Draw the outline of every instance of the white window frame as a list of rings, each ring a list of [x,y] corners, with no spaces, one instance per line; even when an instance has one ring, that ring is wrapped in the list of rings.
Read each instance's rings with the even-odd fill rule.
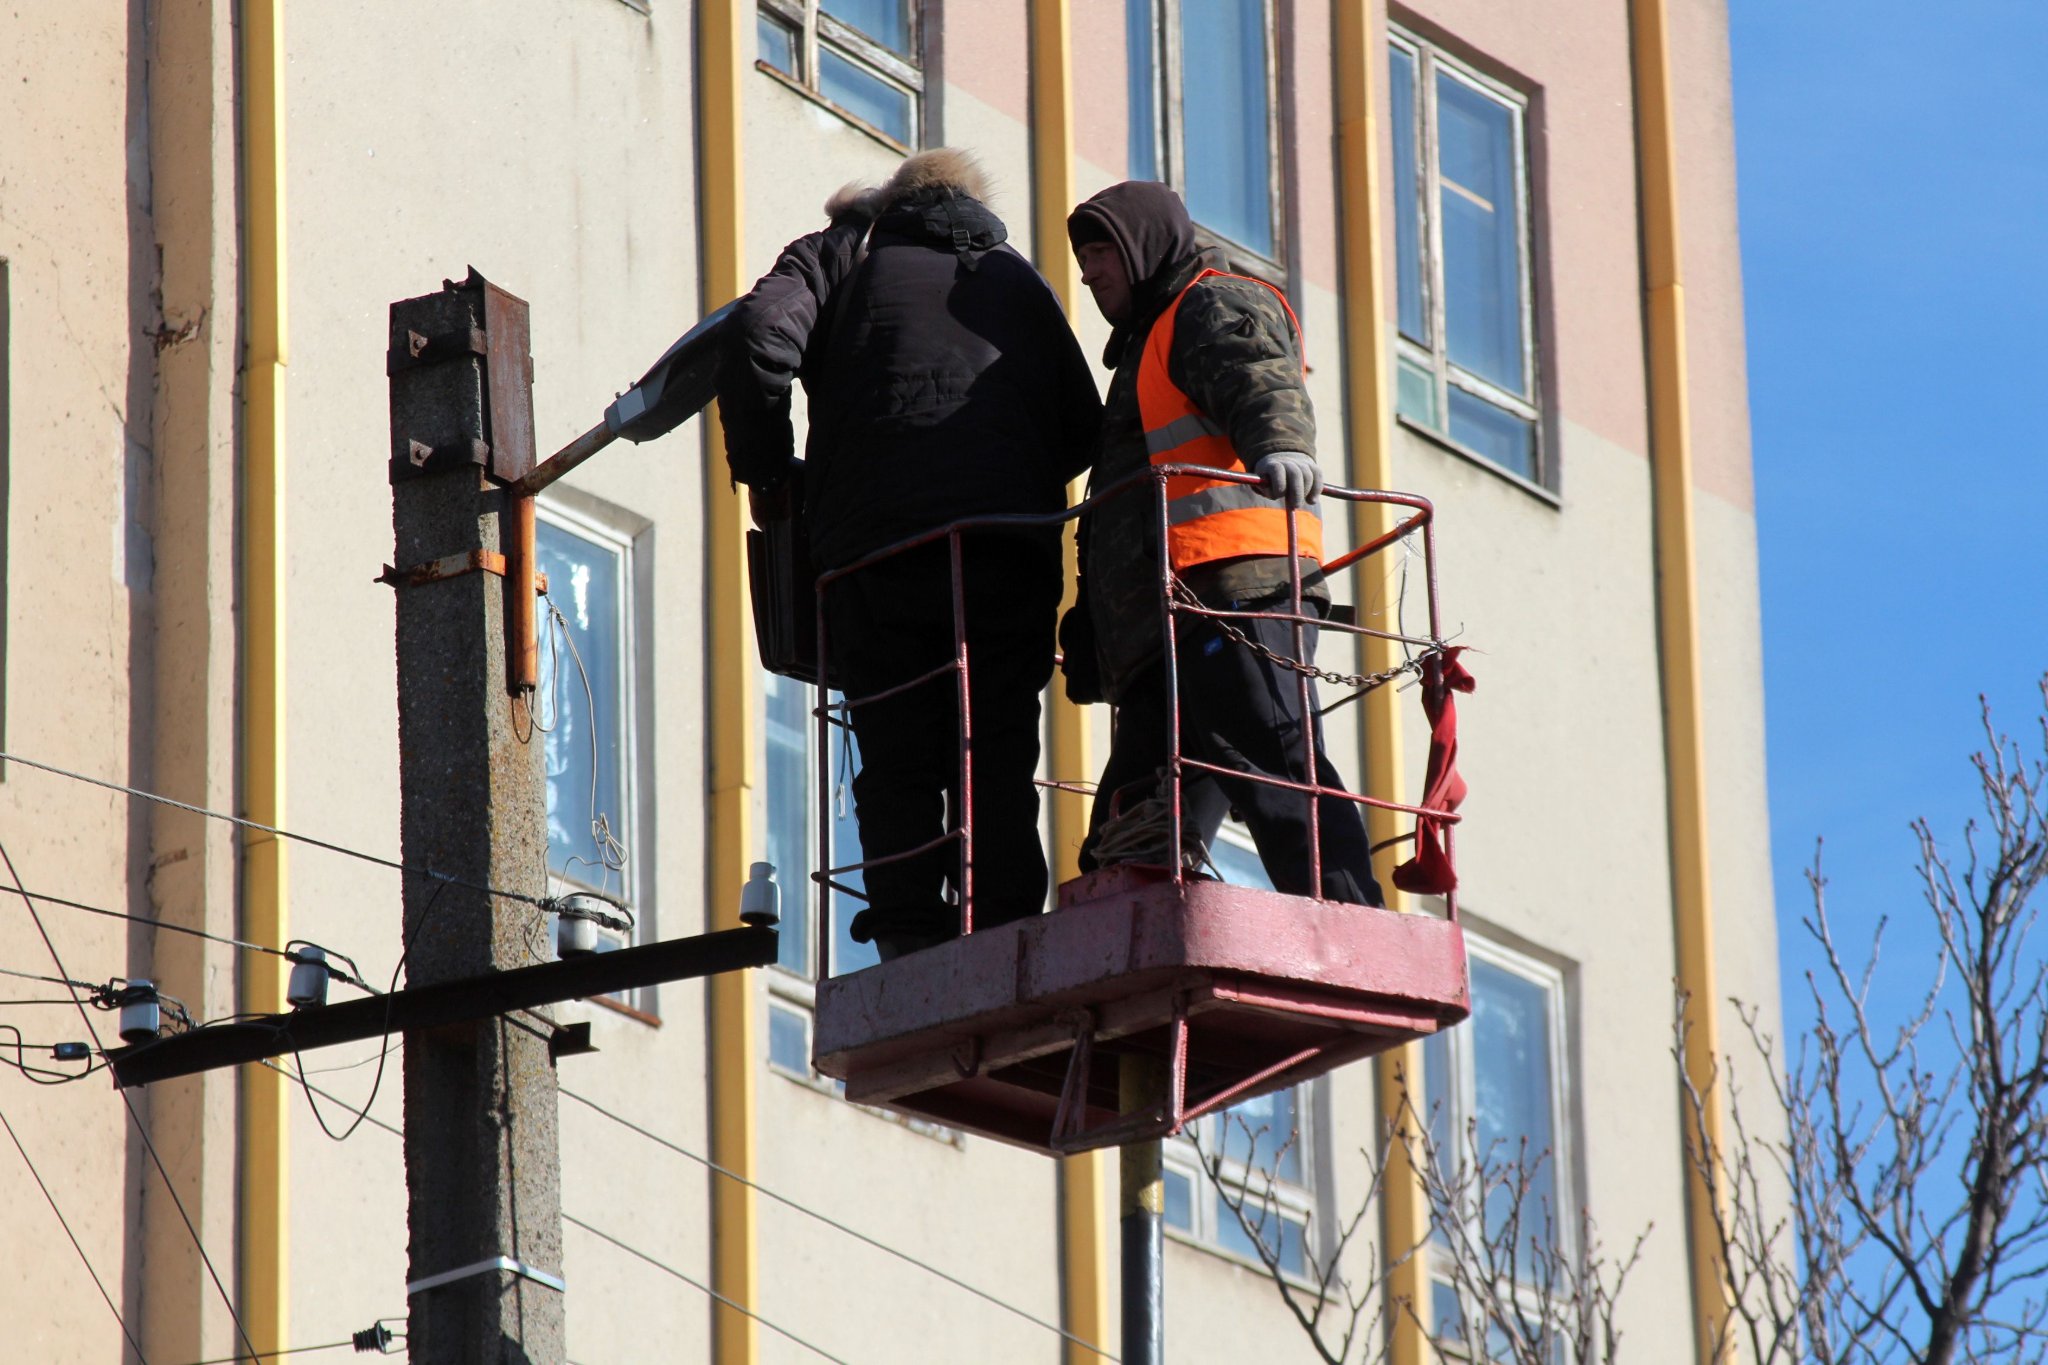
[[[1198,235],[1206,244],[1223,248],[1234,266],[1278,282],[1286,279],[1287,214],[1279,62],[1281,32],[1277,0],[1262,0],[1265,35],[1265,80],[1269,111],[1266,123],[1268,168],[1267,204],[1274,246],[1270,255],[1230,238],[1196,220]],[[1152,99],[1155,136],[1154,166],[1159,179],[1186,197],[1186,132],[1179,114],[1182,103],[1183,37],[1180,0],[1125,0],[1126,5],[1149,5],[1152,17],[1152,69],[1146,84]],[[1126,98],[1137,94],[1127,74]]]
[[[575,874],[557,871],[549,859],[548,889],[551,896],[583,890],[613,896],[630,908],[635,924],[630,936],[599,926],[599,938],[613,949],[653,941],[656,936],[652,903],[652,840],[642,834],[653,827],[651,813],[646,807],[643,768],[640,616],[644,591],[638,543],[641,535],[625,529],[612,519],[552,497],[537,501],[537,519],[619,555],[620,577],[618,612],[621,806],[619,838],[628,851],[615,890]],[[653,1015],[657,995],[653,987],[605,999]],[[580,688],[575,663],[565,646],[560,653],[561,688]],[[539,621],[541,654],[549,655],[551,622],[544,614]],[[534,712],[544,724],[551,718],[547,701],[537,695]],[[559,601],[565,585],[549,584],[550,600]]]
[[[1400,420],[1491,469],[1548,491],[1556,484],[1542,417],[1543,373],[1536,329],[1534,252],[1527,94],[1490,77],[1408,30],[1389,24],[1388,47],[1406,52],[1415,61],[1417,102],[1415,113],[1418,233],[1423,314],[1430,338],[1419,343],[1394,327],[1397,355],[1431,376],[1437,425],[1402,412]],[[1513,394],[1449,362],[1442,273],[1443,253],[1441,214],[1435,210],[1442,187],[1438,153],[1438,113],[1435,78],[1439,72],[1508,108],[1513,118],[1521,333],[1524,371],[1530,384],[1527,396]],[[1452,386],[1485,400],[1531,423],[1533,472],[1526,477],[1455,441],[1449,434],[1449,399]]]
[[[1559,1255],[1569,1259],[1578,1256],[1576,1214],[1579,1207],[1571,1060],[1569,983],[1565,972],[1557,966],[1474,934],[1467,934],[1467,956],[1533,983],[1545,990],[1549,1028],[1550,1096],[1553,1136],[1548,1162],[1552,1173],[1554,1206],[1551,1211]],[[1468,1026],[1443,1033],[1453,1083],[1425,1074],[1424,1099],[1432,1107],[1442,1098],[1446,1109],[1442,1128],[1461,1167],[1469,1156],[1465,1124],[1477,1105],[1473,1030]],[[1487,1324],[1474,1305],[1460,1303],[1460,1319],[1471,1329],[1486,1330]],[[1527,1285],[1514,1285],[1516,1299],[1533,1318],[1539,1306]],[[1453,1284],[1431,1271],[1431,1293],[1456,1295]],[[1476,1237],[1484,1209],[1472,1208],[1466,1214],[1467,1230]],[[1443,1342],[1439,1344],[1452,1355],[1463,1355],[1461,1343]]]
[[[797,89],[891,147],[908,151],[922,144],[925,126],[926,84],[924,32],[926,0],[908,0],[911,57],[907,57],[823,10],[821,0],[757,0],[757,11],[794,32],[797,72],[787,72],[759,58],[755,68]],[[910,97],[910,136],[906,142],[831,100],[823,91],[820,53],[828,50]]]

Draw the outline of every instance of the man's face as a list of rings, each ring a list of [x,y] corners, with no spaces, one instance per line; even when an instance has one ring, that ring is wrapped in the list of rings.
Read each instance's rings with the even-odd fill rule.
[[[1114,326],[1129,321],[1132,309],[1131,283],[1119,250],[1112,242],[1090,241],[1079,246],[1075,252],[1081,271],[1081,282],[1089,288],[1102,315]]]

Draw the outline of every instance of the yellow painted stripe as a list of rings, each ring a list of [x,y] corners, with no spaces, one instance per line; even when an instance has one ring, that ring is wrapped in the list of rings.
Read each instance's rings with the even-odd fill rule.
[[[1708,838],[1697,575],[1685,335],[1685,310],[1667,14],[1663,0],[1631,0],[1649,386],[1659,623],[1677,967],[1690,1025],[1684,1063],[1687,1075],[1705,1094],[1719,1049]],[[1688,1125],[1687,1198],[1696,1358],[1705,1365],[1729,1359],[1727,1272],[1713,1228],[1716,1195],[1698,1175],[1691,1157],[1695,1135]],[[1711,1103],[1706,1116],[1707,1142],[1717,1151],[1726,1151],[1719,1103]]]
[[[754,809],[760,766],[759,690],[744,558],[745,505],[725,476],[722,432],[714,408],[705,414],[706,558],[710,590],[706,680],[710,699],[709,928],[730,928],[756,842]],[[736,971],[709,979],[711,1158],[739,1179],[717,1179],[712,1187],[713,1288],[734,1306],[758,1311],[758,1226],[752,1181],[756,1172],[756,1088],[761,1049],[753,973]],[[742,79],[744,35],[754,19],[752,0],[703,0],[698,7],[699,168],[702,271],[701,307],[706,312],[744,292]],[[754,1365],[760,1349],[755,1320],[721,1303],[713,1308],[715,1360],[721,1365]]]
[[[1379,225],[1383,200],[1379,74],[1386,47],[1369,5],[1351,3],[1333,6],[1337,93],[1348,435],[1351,483],[1363,488],[1394,488],[1391,444],[1393,402],[1389,304]],[[1364,789],[1379,797],[1403,800],[1405,768],[1396,689],[1382,687],[1361,702]],[[1427,1234],[1427,1202],[1397,1143],[1382,1192],[1382,1234],[1393,1255],[1423,1244]],[[1422,1047],[1411,1043],[1381,1056],[1376,1071],[1380,1129],[1401,1113],[1407,1084],[1421,1076]],[[1428,1322],[1430,1285],[1424,1255],[1416,1254],[1388,1272],[1386,1294],[1414,1304],[1415,1317]],[[1402,1314],[1392,1326],[1393,1365],[1422,1365],[1429,1348],[1418,1324]],[[1353,530],[1360,544],[1392,526],[1391,508],[1356,503]],[[1405,831],[1406,817],[1368,808],[1369,837],[1375,845]],[[1380,672],[1397,663],[1393,641],[1364,639],[1364,672]],[[1389,873],[1406,845],[1393,845],[1375,870],[1393,908],[1402,908]]]
[[[285,366],[287,362],[283,110],[284,103],[283,0],[249,0],[242,10],[242,70],[245,203],[243,247],[246,273],[242,473],[242,810],[251,820],[282,826],[286,817],[284,501],[283,472]],[[289,1345],[288,1090],[280,1073],[252,1065],[239,1072],[239,1310],[245,1330],[259,1352]],[[288,940],[286,848],[272,836],[250,833],[243,841],[241,934],[256,943],[282,943]],[[277,1014],[285,1009],[283,963],[268,957],[245,959],[240,979],[242,1010]]]
[[[1030,7],[1031,127],[1034,245],[1037,263],[1072,319],[1081,295],[1078,268],[1067,246],[1065,219],[1075,201],[1070,0],[1032,0]],[[1061,1160],[1059,1186],[1063,1328],[1073,1336],[1108,1348],[1110,1338],[1109,1155],[1093,1152]],[[1050,694],[1050,773],[1061,780],[1093,779],[1085,709],[1069,702],[1057,677]],[[1055,791],[1051,799],[1052,865],[1056,884],[1078,875],[1076,859],[1089,816],[1089,799],[1078,793]],[[1092,1365],[1105,1357],[1070,1341],[1065,1348],[1066,1365]],[[1076,569],[1072,534],[1066,540],[1067,591],[1063,609],[1073,603]],[[1069,498],[1082,496],[1082,486],[1077,482]]]

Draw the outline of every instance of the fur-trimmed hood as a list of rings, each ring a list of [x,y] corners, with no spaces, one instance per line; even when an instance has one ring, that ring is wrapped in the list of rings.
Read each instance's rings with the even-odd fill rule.
[[[850,216],[869,223],[893,207],[951,197],[970,198],[986,204],[991,196],[988,176],[972,153],[959,148],[935,148],[908,156],[886,182],[878,188],[851,181],[829,197],[824,206],[827,217],[835,224]]]

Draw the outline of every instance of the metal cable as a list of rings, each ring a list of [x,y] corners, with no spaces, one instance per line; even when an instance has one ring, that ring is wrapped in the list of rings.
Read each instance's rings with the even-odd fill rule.
[[[582,1220],[564,1211],[562,1220],[587,1232],[695,1288],[717,1302],[747,1317],[823,1359],[838,1365],[850,1365],[843,1358],[836,1356],[760,1315],[703,1283]]]
[[[413,873],[447,884],[501,898],[539,906],[545,898],[501,889],[485,884],[471,882],[426,868],[404,863],[270,825],[191,804],[141,789],[80,773],[0,750],[0,763],[10,762],[231,824],[240,827],[305,844],[394,870]]]
[[[119,1089],[118,1093],[140,1140],[159,1174],[243,1345],[251,1356],[256,1354],[234,1304],[161,1158],[126,1089]],[[70,984],[62,959],[33,899],[26,890],[4,842],[0,839],[0,862],[4,864],[14,891],[19,894],[50,954],[57,971]],[[84,1001],[79,999],[73,985],[73,1002],[92,1039],[96,1050],[104,1052],[104,1047]]]
[[[733,1180],[786,1207],[932,1275],[1100,1357],[1112,1365],[1119,1365],[1119,1358],[1099,1346],[956,1277],[946,1271],[853,1228],[674,1143],[591,1100],[559,1085],[558,1094],[585,1106],[616,1123],[726,1179]],[[403,1130],[380,1119],[366,1116],[368,1123],[403,1139]],[[301,1079],[301,1083],[337,1104],[346,1105],[346,1101]],[[290,1072],[266,1058],[262,1064],[289,1076]]]
[[[858,1241],[908,1263],[988,1303],[1115,1363],[1118,1359],[1100,1347],[1047,1320],[1003,1300],[939,1268],[804,1205],[685,1148],[564,1087],[558,1087],[559,1095],[573,1100],[649,1140],[721,1176],[753,1190],[775,1202],[822,1223]]]
[[[71,1227],[4,1113],[0,1110],[0,1124],[16,1147],[29,1171],[85,1267],[141,1365],[147,1365],[146,1356],[83,1249]]]
[[[352,1339],[338,1342],[290,1348],[256,1354],[253,1359],[258,1362],[296,1355],[334,1350],[354,1346]],[[190,1365],[242,1365],[253,1358],[248,1354],[227,1357],[217,1357],[193,1363]]]
[[[293,951],[222,935],[157,918],[108,909],[38,891],[27,893],[42,904],[59,906],[98,916],[141,924],[198,938],[244,951],[271,955],[296,963],[302,959]],[[329,974],[336,979],[365,990],[375,991],[363,980],[337,968],[330,962],[325,965]],[[320,947],[332,957],[353,963],[346,955],[304,939],[294,941]]]

